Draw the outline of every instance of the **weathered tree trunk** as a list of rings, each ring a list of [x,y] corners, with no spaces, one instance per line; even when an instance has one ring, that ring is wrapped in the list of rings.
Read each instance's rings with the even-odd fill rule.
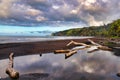
[[[69,45],[74,44],[76,46],[85,46],[87,49],[87,47],[90,48],[90,45],[88,45],[84,43],[74,42],[76,41],[71,41],[65,46],[71,46]]]
[[[17,72],[17,71],[13,69],[13,66],[14,62],[13,61],[14,57],[13,59],[14,53],[11,53],[9,56],[9,64],[7,69],[6,70],[6,75],[7,73],[12,80],[17,80],[19,77],[19,72]]]

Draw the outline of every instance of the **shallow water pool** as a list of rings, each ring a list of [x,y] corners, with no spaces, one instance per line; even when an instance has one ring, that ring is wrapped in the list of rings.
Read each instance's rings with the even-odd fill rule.
[[[90,49],[86,50],[81,50],[76,53],[78,54],[75,54],[71,57],[67,59],[66,60],[64,54],[52,54],[54,53],[43,54],[41,58],[39,55],[32,55],[17,57],[14,58],[14,68],[21,73],[20,74],[20,75],[29,74],[39,73],[44,74],[48,74],[50,75],[42,80],[119,80],[120,78],[116,76],[116,73],[120,72],[120,58],[116,56],[114,56],[112,52],[106,51],[101,51],[101,50],[91,53],[87,53]],[[3,78],[9,76],[5,74],[5,70],[8,64],[8,59],[3,59],[5,60],[0,60],[0,76]]]

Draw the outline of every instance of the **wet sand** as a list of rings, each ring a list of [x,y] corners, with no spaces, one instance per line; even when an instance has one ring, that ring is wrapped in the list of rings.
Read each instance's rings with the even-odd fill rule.
[[[73,39],[61,40],[57,40],[43,41],[29,42],[12,43],[8,43],[0,44],[0,59],[4,59],[8,58],[8,56],[12,51],[15,55],[16,56],[30,55],[35,54],[42,54],[47,53],[54,52],[54,50],[59,49],[66,49],[71,48],[74,46],[66,47],[66,44],[70,42],[72,40],[79,42],[83,42],[85,43],[89,42],[87,40],[88,38],[84,38],[86,39]],[[93,38],[89,38],[91,39],[96,42],[102,41],[104,39]]]

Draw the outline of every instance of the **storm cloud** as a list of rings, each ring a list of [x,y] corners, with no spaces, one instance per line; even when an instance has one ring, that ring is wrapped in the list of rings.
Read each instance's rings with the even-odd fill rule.
[[[19,24],[25,25],[29,25],[41,23],[52,22],[71,22],[80,23],[78,22],[85,24],[89,26],[94,25],[101,25],[104,23],[108,23],[112,21],[113,20],[120,18],[120,13],[119,15],[120,9],[120,1],[116,0],[6,0],[0,0],[0,23],[2,24],[6,24],[21,25]]]

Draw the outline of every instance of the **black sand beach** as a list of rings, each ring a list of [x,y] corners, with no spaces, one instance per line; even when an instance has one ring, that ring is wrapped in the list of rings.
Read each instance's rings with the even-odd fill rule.
[[[11,52],[15,53],[15,56],[32,55],[30,54],[41,54],[45,53],[54,52],[54,50],[59,49],[67,49],[71,47],[66,47],[66,44],[70,42],[72,40],[80,42],[87,42],[87,39],[68,39],[66,40],[58,40],[44,41],[29,42],[25,42],[13,43],[8,43],[0,44],[0,59],[4,59],[9,57],[8,56]],[[93,39],[95,41],[98,39],[92,38],[90,39]]]
[[[45,54],[49,56],[49,55],[45,53],[52,53],[55,51],[53,50],[60,49],[66,49],[71,48],[74,46],[66,47],[66,44],[72,40],[79,42],[83,42],[88,44],[90,43],[86,40],[89,38],[85,38],[86,39],[75,39],[59,40],[42,41],[30,42],[26,42],[12,43],[8,43],[0,44],[0,57],[1,61],[3,59],[7,59],[9,54],[12,52],[16,53],[15,54],[15,56],[19,56],[32,55],[41,54]],[[25,74],[21,74],[19,80],[45,80],[49,79],[54,80],[69,80],[67,79],[73,80],[73,78],[77,80],[101,80],[100,78],[103,78],[102,80],[106,80],[106,79],[105,75],[104,78],[103,75],[92,74],[81,72],[83,73],[73,72],[76,71],[71,69],[71,67],[70,69],[71,65],[68,70],[72,70],[71,74],[69,71],[65,71],[65,73],[67,72],[72,77],[68,77],[67,73],[66,76],[58,77],[59,76],[54,76],[54,79],[50,78],[52,77],[51,75],[53,74],[48,73],[44,72],[46,73],[39,72],[41,73],[37,72],[33,72]],[[42,68],[44,69],[45,68],[46,70],[46,67],[54,68],[53,71],[53,72],[58,69],[58,70],[61,69],[59,66],[55,67],[53,66],[49,66],[53,63],[48,63],[50,64],[48,66],[47,63],[43,60],[44,61],[36,62],[38,63],[34,62],[38,65],[40,62],[41,66],[42,67],[38,67],[38,69]],[[106,41],[105,39],[101,38],[90,38],[92,40],[98,43],[102,44],[104,43],[100,43]],[[75,59],[84,58],[84,56],[81,56],[79,54],[76,55],[76,57],[74,56]],[[54,56],[54,60],[58,61],[58,64],[61,60],[63,61],[63,63],[61,65],[65,62],[62,59],[65,57],[59,59],[59,57],[58,58],[57,60]],[[8,78],[4,78],[1,80],[10,80],[10,78],[6,77]],[[72,59],[68,59],[68,61],[72,62]],[[48,62],[49,60],[48,58],[44,58],[42,59],[47,59]],[[115,80],[108,77],[107,78],[108,79]],[[42,66],[46,63],[47,64],[43,67]],[[53,54],[49,57],[52,58],[51,56],[56,54]],[[75,74],[76,74],[76,77],[72,75]],[[117,53],[119,53],[119,48],[118,51]],[[102,60],[101,56],[100,59],[101,60]],[[75,67],[73,66],[73,68],[77,68]],[[59,55],[58,55],[56,56],[61,56]],[[104,60],[106,58],[105,56]],[[89,59],[92,60],[92,59],[93,58]],[[32,68],[35,69],[35,68],[36,67]],[[85,59],[87,60],[86,57]],[[52,62],[54,63],[55,61]],[[112,64],[111,62],[110,65]],[[21,64],[16,64],[19,65]],[[102,54],[104,54],[103,52]],[[79,55],[78,57],[77,55]],[[54,65],[56,65],[55,63]],[[105,64],[104,66],[106,66]],[[97,60],[96,61],[97,63]]]
[[[81,42],[89,44],[88,39],[90,39],[100,44],[104,45],[104,42],[107,40],[103,38],[86,38],[84,39],[72,39],[56,40],[42,41],[26,42],[22,42],[12,43],[8,43],[0,44],[0,59],[3,59],[8,58],[8,55],[13,52],[14,54],[15,52],[15,56],[31,55],[34,54],[42,54],[52,52],[54,52],[54,50],[61,49],[68,49],[73,47],[74,46],[66,47],[66,44],[70,42],[72,40],[79,42]],[[117,45],[119,48],[120,44]],[[120,50],[118,49],[120,48],[116,49],[116,50]]]

